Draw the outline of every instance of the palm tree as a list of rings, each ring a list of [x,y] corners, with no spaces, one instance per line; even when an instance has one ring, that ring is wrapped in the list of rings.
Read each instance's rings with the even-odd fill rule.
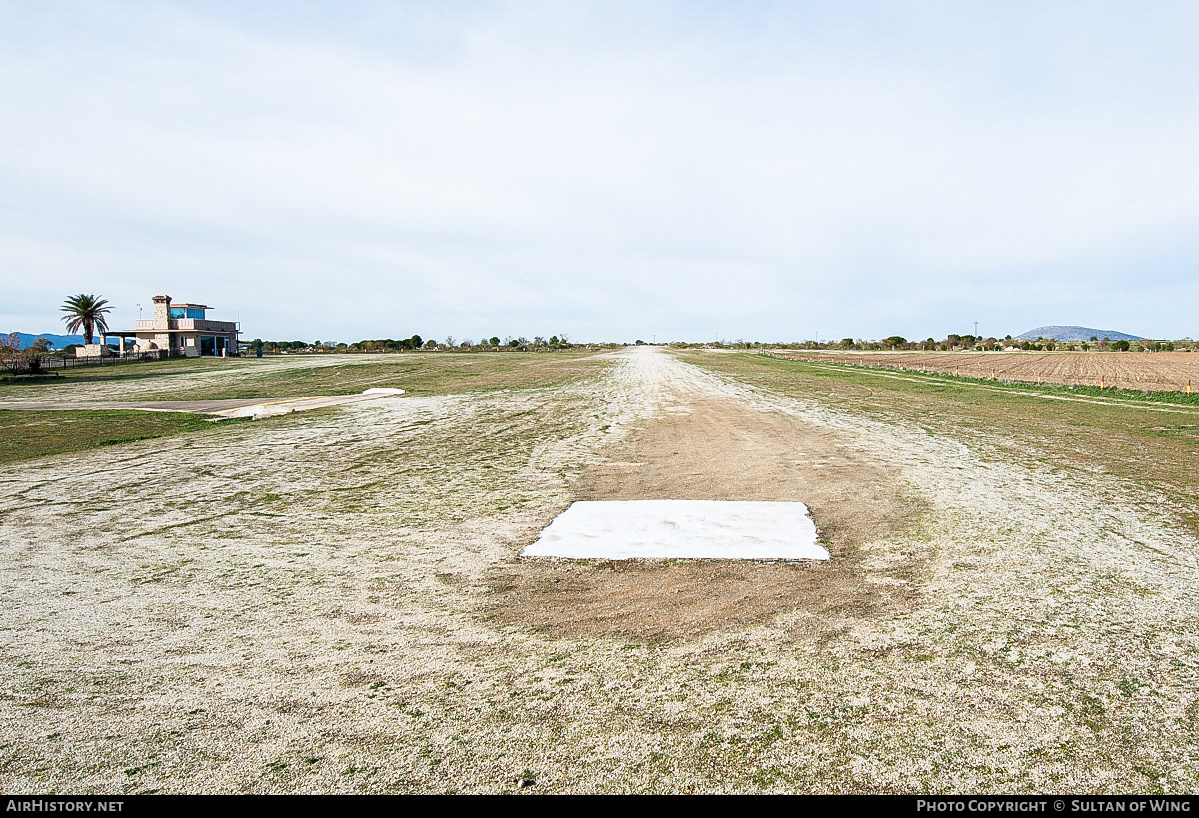
[[[75,333],[82,327],[86,344],[92,344],[95,331],[105,332],[109,329],[104,314],[110,312],[111,308],[106,306],[108,302],[104,299],[97,299],[95,295],[80,294],[66,299],[62,308],[63,312],[68,314],[63,317],[68,332]]]

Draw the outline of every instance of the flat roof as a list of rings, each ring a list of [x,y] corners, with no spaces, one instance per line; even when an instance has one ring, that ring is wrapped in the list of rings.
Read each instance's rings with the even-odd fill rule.
[[[190,334],[213,335],[230,334],[237,331],[233,329],[181,329],[143,328],[143,329],[124,331],[109,330],[97,333],[102,336],[126,336],[172,334]],[[212,322],[217,323],[232,324],[236,322]]]
[[[181,302],[170,302],[169,307],[187,307],[195,309],[200,309],[207,310],[213,308],[209,306],[198,304],[193,304]]]

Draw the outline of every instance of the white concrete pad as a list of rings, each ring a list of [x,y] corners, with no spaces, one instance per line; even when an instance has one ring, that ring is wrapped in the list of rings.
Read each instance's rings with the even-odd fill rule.
[[[521,556],[548,556],[581,559],[806,559],[829,560],[828,551],[817,544],[817,531],[805,504],[796,502],[651,500],[633,501],[576,501],[543,530],[537,541],[523,550]]]

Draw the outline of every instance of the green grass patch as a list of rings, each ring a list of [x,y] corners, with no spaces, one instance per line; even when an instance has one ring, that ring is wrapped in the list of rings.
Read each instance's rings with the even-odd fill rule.
[[[178,359],[70,369],[62,381],[0,385],[0,401],[16,398],[51,401],[66,398],[84,385],[117,385],[128,388],[124,400],[196,400],[281,398],[357,394],[372,387],[395,387],[415,396],[554,386],[593,372],[608,364],[589,353],[550,353],[433,353],[279,356],[261,358],[223,358]]]
[[[205,416],[183,413],[93,410],[49,411],[0,410],[0,463],[10,463],[50,455],[115,445],[146,439],[163,437],[212,428]]]

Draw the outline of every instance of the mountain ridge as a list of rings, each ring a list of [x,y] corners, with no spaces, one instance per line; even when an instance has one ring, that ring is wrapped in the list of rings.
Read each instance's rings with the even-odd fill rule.
[[[1131,341],[1142,340],[1142,337],[1111,330],[1102,330],[1078,326],[1068,326],[1050,325],[1036,328],[1017,336],[1017,340],[1035,340],[1039,338],[1051,339],[1058,341],[1089,341],[1092,337],[1102,340],[1116,341],[1123,340]]]
[[[60,349],[70,344],[75,344],[82,345],[85,343],[83,335],[60,335],[47,333],[39,334],[31,334],[18,332],[17,334],[21,349],[30,346],[39,338],[44,338],[50,342],[51,348]]]

